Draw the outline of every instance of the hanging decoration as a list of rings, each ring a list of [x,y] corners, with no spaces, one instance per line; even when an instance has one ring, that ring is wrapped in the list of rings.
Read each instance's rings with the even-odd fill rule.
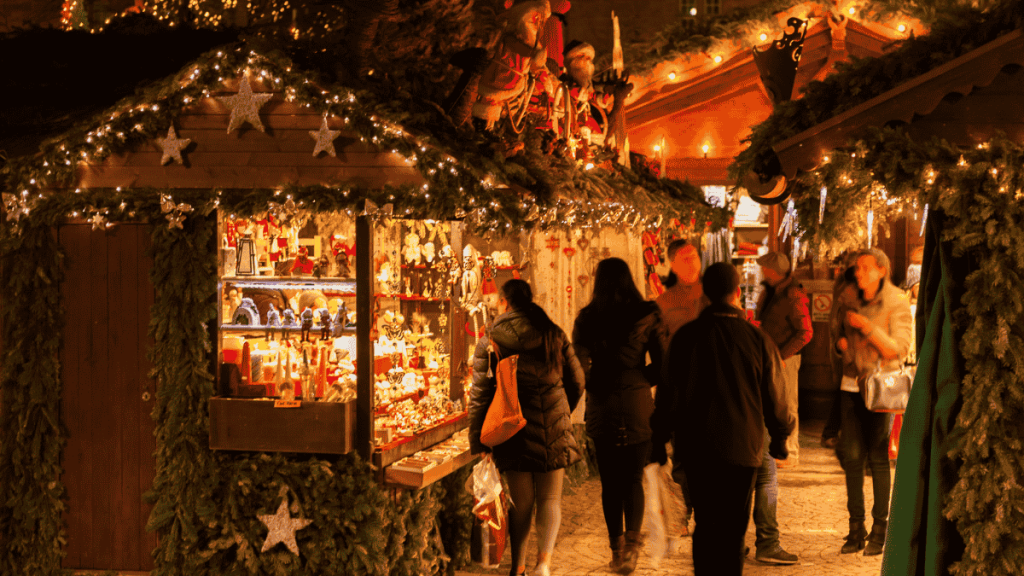
[[[788,202],[785,214],[778,230],[778,234],[783,242],[791,235],[796,225],[797,215],[795,207],[794,200],[790,199]]]
[[[874,245],[873,241],[874,219],[875,214],[873,208],[869,208],[867,215],[867,247],[870,248]]]
[[[231,108],[229,123],[227,130],[228,135],[247,122],[261,132],[266,131],[259,117],[259,109],[273,97],[273,93],[253,93],[249,81],[248,74],[243,74],[237,94],[232,96],[222,96],[217,99]]]
[[[108,209],[104,208],[102,209],[98,209],[92,206],[88,206],[88,211],[94,213],[88,220],[92,223],[92,231],[105,230],[113,225],[107,220]]]
[[[921,224],[919,234],[920,237],[923,237],[926,229],[926,224],[928,216],[929,210],[929,204],[926,203],[924,206],[921,218]]]
[[[161,165],[165,165],[172,160],[183,165],[182,152],[191,142],[191,139],[185,138],[178,138],[173,123],[168,128],[167,136],[164,138],[157,138],[156,141],[162,149]]]
[[[828,191],[826,186],[822,186],[820,190],[820,199],[818,217],[818,224],[821,225],[824,219],[825,209]]]
[[[328,124],[326,114],[322,119],[320,130],[313,131],[309,131],[310,136],[316,141],[315,147],[312,156],[317,157],[321,152],[325,152],[332,157],[336,157],[336,153],[333,141],[341,134],[341,130],[330,130]]]
[[[175,228],[182,229],[185,215],[193,211],[193,207],[186,203],[175,204],[174,200],[170,195],[162,194],[160,198],[161,210],[168,222],[168,228],[171,229]]]
[[[312,520],[290,517],[288,505],[288,489],[286,485],[281,488],[279,496],[283,499],[274,515],[258,515],[259,520],[270,530],[260,552],[266,552],[279,543],[283,543],[296,556],[301,555],[295,537],[295,532],[304,528],[311,524]]]

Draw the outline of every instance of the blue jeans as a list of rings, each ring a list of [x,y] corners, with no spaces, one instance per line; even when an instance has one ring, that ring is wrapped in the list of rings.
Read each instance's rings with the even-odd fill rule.
[[[892,414],[871,412],[867,408],[860,394],[840,391],[840,403],[841,423],[837,455],[845,473],[850,520],[863,522],[866,516],[863,487],[864,483],[865,462],[870,466],[872,479],[874,501],[871,515],[875,521],[886,521],[888,517],[891,479],[888,456],[888,443],[893,421]]]
[[[780,535],[777,519],[778,485],[777,478],[777,469],[775,459],[768,454],[768,446],[769,440],[766,433],[763,460],[757,471],[755,482],[753,500],[753,519],[755,526],[755,544],[756,552],[761,554],[773,552],[781,548],[779,539]]]

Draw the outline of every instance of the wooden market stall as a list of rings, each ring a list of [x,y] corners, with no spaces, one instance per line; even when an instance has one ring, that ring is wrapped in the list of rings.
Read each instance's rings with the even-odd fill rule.
[[[211,51],[170,75],[9,164],[4,193],[4,429],[30,435],[21,444],[5,443],[5,458],[35,472],[3,489],[21,489],[19,514],[36,520],[18,524],[10,539],[47,572],[61,568],[230,572],[257,565],[267,570],[386,574],[438,573],[451,561],[468,562],[471,496],[466,494],[466,361],[491,314],[483,283],[523,275],[565,328],[586,301],[594,265],[605,256],[624,257],[644,283],[642,232],[683,214],[721,223],[729,216],[702,203],[692,187],[607,163],[585,166],[574,157],[551,156],[531,142],[530,154],[500,158],[474,141],[459,149],[460,134],[438,120],[440,136],[388,119],[390,110],[365,92],[319,84],[285,57],[239,43]],[[299,524],[297,546],[275,546],[267,524],[279,516]]]
[[[964,9],[929,36],[918,39],[878,63],[845,71],[802,103],[821,120],[780,130],[779,118],[771,118],[756,131],[749,154],[737,160],[743,170],[786,176],[811,240],[831,252],[873,244],[880,239],[887,218],[912,209],[920,215],[925,241],[916,326],[918,367],[901,435],[890,523],[882,571],[883,575],[926,574],[951,569],[999,574],[1014,574],[1023,548],[1013,529],[1003,529],[1020,521],[1019,511],[1009,518],[996,513],[1020,497],[1016,489],[1024,468],[1001,457],[1019,443],[1021,400],[1008,390],[1019,388],[1021,359],[1006,353],[1019,342],[1020,257],[1021,159],[1024,148],[1024,117],[1018,103],[1024,92],[1024,38],[1020,25],[1020,2],[1008,1],[983,10]],[[856,96],[840,88],[852,84],[882,87]],[[897,63],[901,73],[885,75]]]

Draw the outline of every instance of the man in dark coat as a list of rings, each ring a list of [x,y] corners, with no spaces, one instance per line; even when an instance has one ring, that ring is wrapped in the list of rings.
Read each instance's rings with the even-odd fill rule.
[[[749,519],[755,474],[762,461],[765,426],[771,434],[770,454],[775,458],[786,459],[785,441],[795,424],[788,410],[781,374],[781,362],[776,345],[761,331],[746,321],[738,304],[742,299],[739,274],[731,264],[715,263],[706,270],[702,288],[711,303],[698,318],[679,329],[671,340],[663,382],[657,390],[652,426],[656,441],[672,438],[690,486],[695,515],[693,546],[694,566],[697,575],[729,576],[742,574],[744,537]]]
[[[797,419],[797,424],[787,443],[790,460],[799,459],[798,385],[798,377],[801,359],[800,352],[812,340],[813,332],[808,297],[802,286],[793,277],[789,259],[782,252],[770,252],[758,258],[757,262],[761,267],[764,278],[764,288],[756,308],[755,319],[759,321],[761,329],[770,336],[779,349],[783,362],[783,369],[790,413]]]

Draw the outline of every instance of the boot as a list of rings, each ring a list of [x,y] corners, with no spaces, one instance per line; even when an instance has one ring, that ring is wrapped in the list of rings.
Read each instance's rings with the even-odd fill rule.
[[[865,548],[865,540],[867,532],[863,521],[858,521],[850,520],[850,533],[846,538],[846,542],[841,549],[841,553],[846,554],[855,553]]]
[[[624,553],[625,539],[623,535],[619,535],[612,542],[610,546],[612,553],[612,559],[609,565],[609,570],[614,573],[618,573],[622,566]]]
[[[627,531],[625,535],[625,545],[623,555],[622,565],[618,571],[619,574],[631,574],[636,568],[641,540],[640,532],[636,531]]]
[[[874,520],[870,534],[867,539],[867,545],[864,551],[864,556],[874,556],[882,553],[885,541],[887,528],[887,521],[883,520]]]

